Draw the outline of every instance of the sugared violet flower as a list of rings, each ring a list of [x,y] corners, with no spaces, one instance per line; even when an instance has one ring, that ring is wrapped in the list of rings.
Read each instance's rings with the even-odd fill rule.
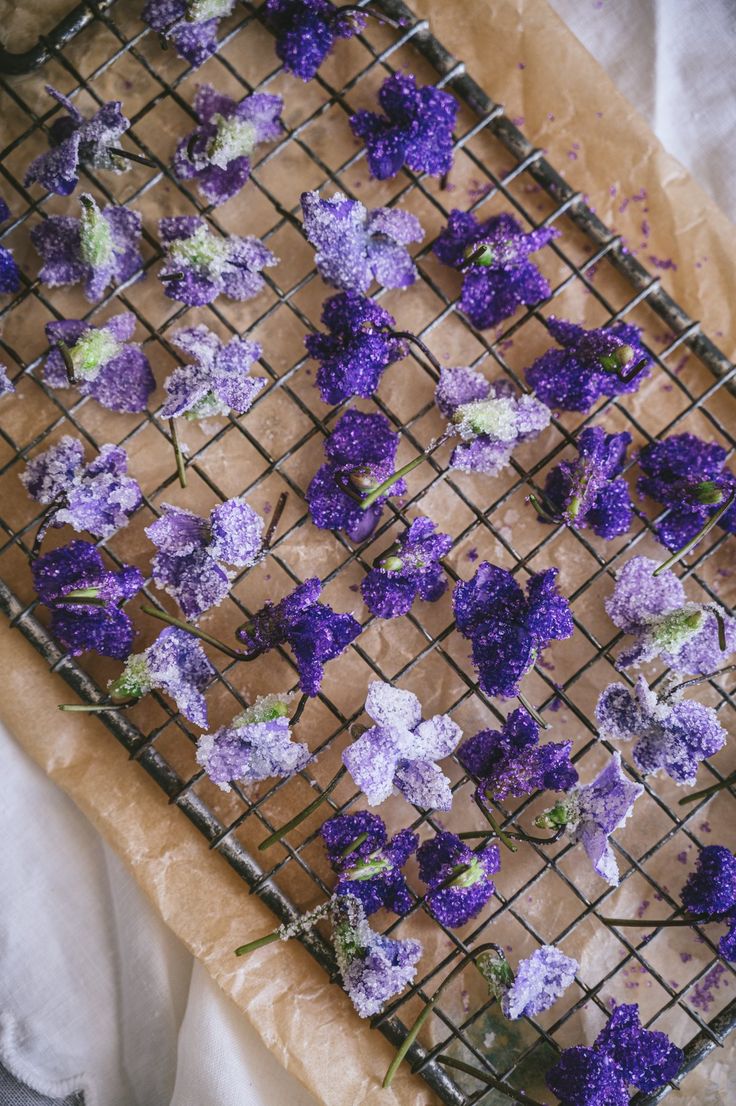
[[[204,651],[200,642],[183,630],[167,626],[144,652],[130,655],[120,676],[108,684],[108,693],[114,702],[141,698],[155,689],[162,691],[173,698],[179,711],[190,721],[201,728],[207,727],[207,706],[203,692],[217,674]]]
[[[200,738],[198,742],[196,758],[211,780],[223,791],[230,791],[232,782],[252,783],[271,778],[285,778],[304,768],[311,757],[307,744],[292,741],[289,714],[290,695],[273,694],[257,698],[254,704],[232,720],[230,724]]]
[[[576,529],[591,528],[596,535],[608,541],[629,531],[633,515],[633,509],[626,480],[621,476],[631,435],[627,432],[609,434],[601,427],[595,426],[584,429],[577,440],[578,457],[572,461],[562,460],[548,473],[545,485],[545,497],[555,513],[551,521],[560,521]],[[542,516],[540,521],[549,521]]]
[[[401,869],[411,854],[416,851],[419,841],[417,834],[407,829],[401,830],[389,840],[385,825],[380,817],[368,811],[361,811],[354,814],[340,815],[325,822],[320,830],[330,862],[339,877],[334,891],[336,895],[352,894],[360,900],[367,916],[383,907],[403,916],[411,908],[413,901]]]
[[[266,284],[260,270],[277,264],[278,260],[257,237],[220,236],[210,231],[206,222],[197,216],[172,216],[159,219],[159,233],[166,256],[164,266],[160,273],[166,296],[190,306],[200,306],[210,303],[221,293],[233,300],[242,301],[249,300],[260,292]]]
[[[135,330],[135,317],[130,311],[111,317],[99,326],[78,319],[56,320],[46,323],[45,330],[51,349],[44,366],[44,381],[54,388],[77,386],[81,395],[90,395],[105,407],[118,412],[135,413],[145,410],[148,398],[156,386],[148,359],[138,344],[129,341]]]
[[[220,19],[228,17],[235,6],[235,0],[147,0],[142,13],[142,20],[161,36],[171,39],[179,56],[196,68],[216,52],[218,45],[216,36]]]
[[[488,845],[474,851],[452,832],[442,831],[421,845],[417,853],[419,864],[419,877],[429,889],[426,895],[427,907],[434,918],[443,925],[452,928],[460,927],[478,915],[496,891],[492,876],[500,870],[499,846]]]
[[[449,535],[435,532],[435,523],[430,519],[421,517],[414,520],[394,545],[378,558],[361,583],[361,594],[370,612],[380,618],[394,618],[407,613],[418,596],[425,601],[433,602],[441,598],[447,587],[446,575],[439,561],[451,550],[452,540]]]
[[[194,358],[194,363],[180,365],[163,381],[167,399],[160,413],[161,418],[172,418],[183,415],[192,420],[218,415],[226,415],[231,411],[239,415],[247,412],[260,392],[269,383],[265,377],[249,377],[249,371],[262,352],[259,344],[236,336],[224,344],[216,334],[203,325],[174,330],[168,339],[180,349]]]
[[[492,951],[484,952],[474,960],[476,966],[488,984],[489,990],[500,1002],[503,1014],[510,1020],[517,1020],[523,1016],[533,1017],[550,1008],[572,983],[579,966],[576,960],[563,954],[553,945],[543,945],[535,950],[528,958],[520,961],[515,974],[507,961]]]

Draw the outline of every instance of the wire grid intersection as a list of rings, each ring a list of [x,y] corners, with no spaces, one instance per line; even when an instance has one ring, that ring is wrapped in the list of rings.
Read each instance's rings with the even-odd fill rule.
[[[157,156],[156,127],[165,111],[191,127],[192,73],[169,56],[161,65],[158,42],[119,2],[98,9],[85,35],[104,36],[103,59],[89,71],[74,46],[53,53],[54,81],[100,105],[111,77],[131,82],[130,141],[157,165],[120,178],[84,176],[83,185],[110,202],[127,202],[144,212],[144,268],[149,271],[161,257],[150,212],[201,214],[220,232],[257,233],[291,266],[285,287],[266,270],[268,291],[246,306],[217,302],[205,309],[206,322],[222,334],[263,334],[261,365],[272,381],[247,416],[189,436],[190,495],[221,501],[237,493],[266,509],[284,489],[291,499],[265,567],[236,577],[223,619],[231,632],[276,588],[284,592],[314,573],[302,556],[310,521],[304,509],[305,482],[321,460],[319,446],[344,408],[327,411],[305,381],[309,363],[300,344],[303,332],[317,328],[320,302],[326,295],[301,239],[297,194],[305,187],[333,186],[371,205],[400,204],[418,214],[429,232],[416,255],[422,286],[405,294],[421,300],[410,327],[437,350],[461,348],[467,364],[502,373],[518,385],[528,349],[544,349],[545,314],[584,295],[599,325],[625,318],[646,326],[659,321],[668,329],[652,356],[674,399],[667,421],[652,428],[647,410],[609,400],[585,418],[556,418],[541,457],[539,442],[519,452],[508,473],[489,486],[445,470],[435,456],[412,476],[412,490],[400,503],[390,502],[377,531],[357,548],[339,534],[322,535],[325,591],[346,600],[375,556],[420,509],[444,525],[447,504],[454,544],[446,566],[452,581],[469,576],[477,551],[523,575],[555,562],[576,564],[569,594],[582,664],[568,655],[562,669],[536,666],[532,698],[551,720],[560,706],[585,735],[575,743],[575,759],[587,779],[600,743],[591,720],[590,677],[598,690],[614,677],[612,652],[620,639],[581,607],[610,590],[614,572],[634,549],[650,551],[652,522],[642,515],[628,540],[606,544],[557,526],[514,529],[496,520],[515,510],[584,427],[602,419],[612,428],[626,427],[640,444],[698,424],[733,450],[736,444],[720,413],[733,388],[735,369],[576,194],[402,3],[380,0],[380,8],[407,21],[402,33],[372,26],[338,50],[305,93],[300,116],[256,163],[246,192],[257,227],[242,228],[243,210],[212,209]],[[318,815],[270,854],[253,852],[258,840],[327,785],[363,703],[337,694],[340,660],[327,670],[326,690],[310,707],[316,761],[294,780],[265,785],[255,794],[236,786],[226,802],[212,791],[190,755],[196,736],[167,701],[155,694],[155,725],[142,708],[102,720],[281,920],[329,895],[330,879],[317,843],[323,814],[351,809],[359,796],[342,780]],[[647,1023],[666,1028],[668,1015],[678,1016],[689,1071],[734,1027],[736,1003],[725,1003],[707,1020],[692,997],[716,970],[717,950],[708,932],[696,927],[706,954],[685,984],[674,986],[650,954],[648,940],[604,933],[617,952],[598,979],[578,977],[572,1002],[562,1001],[537,1023],[526,1023],[505,1057],[483,1047],[491,1001],[475,1002],[470,1013],[450,995],[435,1006],[434,1044],[413,1047],[409,1059],[443,1100],[463,1106],[492,1099],[493,1092],[451,1079],[435,1058],[449,1049],[506,1082],[512,1099],[557,1049],[576,1042],[581,1018],[601,1024],[614,988],[628,987],[627,973],[641,972],[659,997],[646,1008]],[[493,914],[457,933],[434,924],[437,960],[373,1023],[395,1044],[459,957],[504,926],[528,948],[571,940],[618,893],[581,880],[568,842],[527,846],[519,881],[500,879]],[[433,261],[430,244],[452,205],[489,214],[510,208],[525,225],[557,225],[564,231],[547,251],[553,302],[528,311],[491,335],[475,332],[455,310],[457,283]],[[12,404],[0,416],[0,487],[7,492],[27,458],[70,429],[96,450],[103,427],[134,456],[165,454],[169,467],[144,487],[147,523],[177,488],[165,425],[152,414],[101,419],[93,401],[50,390],[42,380],[43,342],[11,343],[13,316],[31,306],[49,319],[67,316],[35,280],[1,311],[6,325],[0,344],[35,414],[15,431]],[[336,140],[358,98],[404,64],[462,100],[452,181],[470,178],[472,203],[409,171],[379,187],[359,177],[365,166],[360,149]],[[351,651],[363,676],[424,689],[438,672],[447,697],[440,708],[481,728],[503,715],[475,684],[443,603],[406,616],[409,638],[396,662],[381,641],[380,620],[369,617]],[[14,622],[83,698],[97,699],[104,665],[81,668],[46,635],[20,573],[41,515],[26,505],[2,513],[1,575],[0,600]],[[643,843],[627,831],[616,840],[624,888],[639,881],[653,898],[675,908],[676,900],[647,867],[669,851],[701,845],[703,801],[681,820],[673,808],[674,788],[643,779],[657,828]],[[421,451],[437,430],[432,396],[437,373],[419,355],[388,371],[373,403],[402,435],[401,456]],[[21,213],[2,236],[19,242],[29,220],[61,209],[53,197],[34,198],[19,182],[13,166],[26,165],[57,109],[38,110],[23,84],[1,83],[25,124],[0,154],[0,171]],[[220,51],[197,76],[240,93],[283,90],[287,113],[296,88],[272,62],[251,82],[237,65],[241,35],[267,36],[252,5],[222,23]],[[166,334],[192,312],[169,301],[151,302],[150,282],[130,282],[85,312],[91,318],[120,305],[135,314],[154,368],[179,363]],[[712,602],[721,602],[716,564],[726,538],[710,536],[678,570]],[[211,694],[225,718],[248,704],[236,662],[220,665]],[[528,903],[537,892],[568,904],[568,914],[550,930]],[[286,368],[270,357],[268,337],[292,329],[299,333]],[[102,545],[117,565],[140,551],[126,531]],[[334,958],[317,931],[303,941],[334,980]],[[711,681],[705,692],[723,716],[735,706],[722,681]],[[500,812],[506,825],[543,808],[534,796]],[[427,920],[418,901],[411,913],[384,928],[403,935]],[[417,811],[412,825],[423,834],[441,828],[436,817]],[[472,785],[456,762],[452,789],[468,798]],[[282,652],[276,673],[291,687],[295,682],[292,661]],[[685,348],[698,358],[698,368],[683,373],[674,360]],[[398,315],[398,299],[384,292],[376,297]],[[728,773],[709,761],[708,776],[718,782]],[[658,1102],[667,1088],[634,1102]]]

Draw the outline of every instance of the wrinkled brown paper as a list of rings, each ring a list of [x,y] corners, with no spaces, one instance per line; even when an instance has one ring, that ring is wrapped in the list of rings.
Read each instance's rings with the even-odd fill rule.
[[[379,1086],[392,1053],[385,1041],[354,1016],[347,998],[332,986],[297,942],[267,947],[240,964],[231,951],[237,944],[272,927],[273,917],[173,808],[143,772],[135,769],[98,720],[59,714],[56,703],[71,698],[68,688],[18,635],[3,627],[0,637],[0,668],[5,674],[0,716],[25,749],[75,801],[121,856],[168,923],[248,1017],[281,1062],[327,1106],[369,1105],[430,1106],[435,1101],[424,1085],[402,1069],[389,1092]],[[430,21],[433,31],[549,157],[654,271],[660,266],[665,286],[730,356],[736,351],[733,269],[736,230],[687,173],[661,146],[602,70],[542,0],[414,0],[414,11]],[[722,1052],[685,1080],[682,1103],[725,1103],[728,1065]],[[9,48],[27,48],[35,8],[51,26],[56,8],[45,0],[27,0],[23,7],[0,0],[1,21]],[[676,414],[678,399],[655,374],[631,400],[631,410],[656,430]],[[380,663],[399,667],[418,647],[393,627],[371,629],[370,651]],[[172,459],[150,435],[136,441],[132,470],[140,477],[144,450],[146,479],[153,488],[170,469]],[[549,562],[561,565],[561,589],[568,594],[590,570],[573,543],[565,540],[551,551]],[[454,533],[465,525],[455,499],[446,502],[441,483],[422,505]],[[442,329],[437,352],[451,364],[476,355],[461,327]],[[42,87],[47,82],[68,86],[68,77],[55,64],[22,80],[23,92],[46,110]],[[583,925],[572,949],[585,968],[608,955],[608,946]],[[29,599],[28,571],[19,556],[0,560],[0,574]],[[98,30],[90,30],[69,49],[84,73],[91,72]],[[211,507],[211,493],[196,480],[183,498],[174,489],[166,497],[196,510]],[[552,889],[527,907],[540,926],[542,910],[553,928],[562,909]],[[143,561],[140,527],[133,524],[115,540],[118,553]],[[395,372],[391,376],[393,410],[410,405],[416,383]],[[354,571],[333,585],[328,597],[344,610],[355,607],[356,597],[346,587],[360,578]],[[420,291],[415,298],[389,301],[403,327],[421,319]],[[281,341],[291,364],[302,334],[257,335],[270,355]],[[122,418],[86,406],[89,429],[101,437]],[[121,87],[112,76],[99,88],[105,94],[145,102],[151,90]],[[498,521],[517,537],[528,523],[516,498]],[[312,553],[302,535],[288,552],[294,570],[306,576]],[[566,301],[572,316],[593,323],[598,317],[589,296]],[[441,707],[447,675],[440,674],[438,691],[428,682],[421,688],[428,713]],[[570,1020],[571,1044],[591,1037],[599,1027],[582,1016]],[[17,502],[17,521],[32,517],[13,476],[2,491]],[[258,64],[247,55],[249,36],[240,35],[227,53],[242,66]],[[229,457],[213,452],[207,459],[227,493]],[[31,422],[39,413],[22,405],[23,394],[0,417]],[[266,669],[255,666],[248,687],[253,694],[274,688]],[[471,168],[459,164],[451,179],[462,207]],[[630,880],[617,901],[617,913],[632,913],[638,902]],[[703,369],[691,362],[682,366],[682,378],[702,392]],[[442,939],[426,925],[427,965],[443,950]],[[182,431],[190,448],[199,448],[207,438],[207,428],[188,427]],[[256,427],[264,441],[278,432],[278,409]],[[296,83],[284,80],[287,116],[295,97],[312,95]],[[364,668],[356,677],[356,694],[341,705],[354,711],[368,676]],[[28,125],[5,103],[2,127]],[[170,307],[148,280],[133,296],[157,296],[162,309]],[[591,709],[600,686],[597,675],[582,687]],[[503,937],[514,941],[514,957],[525,954],[523,935],[509,931]],[[341,42],[330,66],[333,81],[341,72],[340,52],[352,48]],[[484,720],[470,704],[460,721],[468,727]],[[719,395],[720,419],[734,418],[730,398]],[[118,3],[114,14],[134,26],[133,8]],[[280,488],[270,483],[253,505],[274,499]],[[329,695],[351,683],[328,673]],[[266,587],[261,570],[255,571],[251,599]],[[318,463],[319,449],[315,442],[301,472]],[[330,537],[318,535],[326,564],[331,556]],[[159,192],[159,208],[143,207],[147,221],[164,212]],[[288,241],[296,264],[304,249],[293,237]],[[91,669],[100,679],[114,670],[104,662]],[[178,71],[171,51],[156,64]],[[335,769],[334,755],[318,775],[325,781]],[[365,180],[363,199],[382,194]],[[562,737],[567,719],[562,711],[554,723]],[[243,329],[250,306],[233,315]],[[339,141],[334,128],[324,135],[327,147]],[[313,289],[307,308],[313,316],[319,289]],[[466,577],[470,570],[457,553],[456,567]],[[28,320],[19,318],[7,328],[28,328]],[[25,259],[32,272],[35,261],[26,243]],[[657,556],[658,548],[650,543],[639,550]],[[470,1002],[482,997],[472,980]],[[599,607],[590,617],[605,626]],[[426,625],[445,625],[428,613]],[[159,381],[167,364],[154,364]],[[540,196],[540,219],[549,210]],[[460,827],[457,811],[447,825]],[[297,516],[292,502],[285,519]],[[301,390],[314,403],[313,390]]]

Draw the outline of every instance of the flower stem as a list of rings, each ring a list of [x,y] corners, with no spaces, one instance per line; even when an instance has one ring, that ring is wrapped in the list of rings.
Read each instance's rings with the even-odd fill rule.
[[[382,13],[377,12],[367,8],[359,4],[352,4],[348,5],[342,5],[336,9],[334,18],[346,14],[357,14],[370,17],[380,23],[385,24],[395,29],[400,30],[404,28],[404,23],[396,20]]]
[[[453,431],[448,428],[440,437],[431,442],[425,451],[391,475],[368,494],[361,502],[361,506],[364,510],[373,505],[376,500],[390,490],[393,485],[427,459],[443,444],[452,436]]]
[[[309,817],[327,798],[335,788],[347,769],[342,766],[320,795],[316,799],[284,825],[261,842],[258,847],[259,851],[264,851],[279,841]]]
[[[183,630],[217,648],[232,659],[239,661],[247,661],[255,659],[260,653],[247,654],[234,649],[225,643],[197,627],[193,624],[170,615],[166,611],[142,604],[141,611],[168,624]]]
[[[707,922],[718,920],[716,915],[703,914],[699,915],[693,915],[687,918],[651,919],[652,920],[600,917],[600,921],[609,926],[647,928],[687,926],[702,922]]]
[[[184,458],[181,449],[178,437],[175,420],[173,417],[168,420],[176,462],[177,473],[180,485],[183,489],[187,487],[187,481]]]
[[[70,348],[63,340],[58,340],[55,344],[64,363],[70,385],[75,387],[79,384]]]
[[[440,362],[421,339],[409,331],[390,331],[393,337],[406,340],[416,345],[423,353],[427,359],[438,372],[441,372],[442,366]]]
[[[499,1090],[506,1096],[525,1106],[541,1106],[541,1104],[524,1093],[517,1092],[507,1084],[488,1073],[465,1062],[454,1058],[446,1054],[439,1054],[436,1059],[444,1065],[458,1070],[470,1075],[491,1087]]]
[[[275,508],[264,537],[263,544],[263,549],[269,549],[271,545],[276,529],[281,519],[288,497],[288,492],[283,492],[279,497]]]
[[[144,165],[151,168],[155,168],[154,164],[151,160],[144,156],[136,153],[131,152],[121,148],[109,147],[108,153],[117,157]]]
[[[179,271],[171,273],[163,273],[159,274],[159,278],[163,283],[179,280],[184,278],[184,274]]]
[[[119,703],[109,702],[102,702],[95,704],[58,704],[58,710],[65,712],[86,712],[91,713],[109,711],[122,711],[130,708],[140,702],[140,697],[136,697]]]
[[[634,379],[646,366],[648,362],[648,358],[645,357],[637,362],[629,369],[621,368],[616,374],[623,383],[627,383]]]
[[[53,522],[54,516],[59,507],[63,505],[64,500],[57,500],[51,505],[42,518],[32,546],[30,551],[29,558],[32,561],[36,560],[39,555],[41,545],[45,536]]]
[[[554,524],[558,524],[561,520],[560,518],[552,515],[542,504],[538,498],[534,493],[530,493],[527,497],[527,501],[533,506],[537,513],[543,521]]]
[[[522,706],[530,715],[539,727],[545,730],[550,729],[550,724],[544,720],[540,713],[536,709],[526,698],[521,692],[517,692],[517,698]]]
[[[517,847],[505,832],[500,827],[494,817],[487,808],[479,796],[476,794],[475,798],[478,806],[495,834],[504,845],[512,852],[518,851]]]
[[[713,672],[701,675],[687,680],[670,688],[663,697],[665,700],[669,699],[681,690],[697,685],[707,680],[710,680],[730,672],[736,670],[736,664],[731,664]]]
[[[723,504],[719,508],[707,521],[697,534],[678,551],[674,553],[654,570],[653,576],[657,576],[671,567],[679,561],[688,553],[710,532],[729,509],[736,498],[736,489],[734,489]]]
[[[242,956],[263,947],[280,939],[279,931],[275,931],[238,947],[235,951],[235,956]]]
[[[710,604],[706,606],[714,615],[717,621],[718,639],[719,648],[722,652],[726,652],[727,644],[725,622],[723,615],[718,607],[714,604]]]
[[[680,800],[678,805],[686,805],[690,803],[698,801],[703,798],[707,798],[721,790],[736,783],[736,770],[730,774],[730,775],[710,786],[686,796]]]
[[[309,698],[308,694],[302,694],[296,709],[290,720],[290,724],[294,726],[298,723],[303,713]]]
[[[368,838],[368,832],[362,832],[354,841],[350,842],[340,854],[341,859],[350,855],[359,848],[362,843]]]

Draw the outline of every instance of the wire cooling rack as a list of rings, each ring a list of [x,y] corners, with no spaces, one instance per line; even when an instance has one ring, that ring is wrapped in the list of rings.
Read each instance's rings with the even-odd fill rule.
[[[576,618],[576,636],[551,650],[524,688],[551,724],[550,737],[575,735],[575,758],[582,779],[589,780],[607,754],[591,720],[598,693],[614,678],[612,651],[619,642],[601,608],[616,571],[633,551],[663,556],[643,515],[627,538],[608,543],[535,520],[524,500],[586,424],[630,430],[637,445],[684,429],[717,439],[733,452],[734,367],[507,117],[400,1],[382,0],[377,6],[405,23],[401,32],[375,25],[339,47],[308,87],[282,74],[256,9],[248,4],[220,26],[221,49],[196,75],[141,24],[136,7],[122,1],[85,5],[27,55],[0,58],[9,74],[47,60],[43,80],[75,96],[83,108],[119,97],[132,124],[125,141],[156,164],[119,177],[84,174],[82,185],[104,200],[129,203],[144,214],[144,266],[148,272],[160,259],[154,220],[164,213],[201,213],[221,232],[258,233],[282,260],[259,297],[244,306],[221,300],[197,312],[166,301],[152,271],[91,308],[73,291],[48,292],[34,279],[0,313],[0,344],[18,393],[0,404],[0,603],[14,624],[84,701],[96,701],[119,666],[94,658],[79,666],[52,641],[37,613],[26,559],[41,517],[17,481],[29,457],[71,431],[96,448],[104,440],[124,444],[145,494],[145,507],[104,548],[111,559],[147,566],[152,549],[142,533],[167,499],[204,512],[217,500],[241,494],[265,514],[285,490],[289,501],[268,560],[235,580],[230,598],[204,625],[225,638],[267,598],[277,599],[310,574],[323,577],[327,600],[342,610],[358,608],[357,584],[377,553],[391,545],[411,517],[425,512],[455,539],[447,568],[453,580],[470,577],[477,559],[497,561],[521,576],[555,563]],[[446,472],[437,455],[413,474],[406,498],[389,503],[378,531],[361,547],[311,526],[303,495],[340,410],[327,410],[312,385],[302,335],[317,326],[324,288],[300,233],[299,192],[335,186],[372,206],[397,203],[418,215],[428,233],[417,257],[422,282],[406,293],[379,296],[403,327],[418,332],[446,364],[471,364],[519,383],[521,369],[550,343],[543,323],[550,312],[595,326],[625,318],[641,326],[657,367],[636,396],[605,403],[587,418],[564,414],[541,438],[519,450],[509,471],[495,480]],[[551,941],[580,958],[580,973],[565,997],[536,1022],[504,1023],[469,970],[455,989],[449,987],[408,1059],[444,1103],[462,1106],[544,1096],[543,1074],[560,1048],[592,1039],[614,1001],[638,1000],[646,1024],[669,1031],[684,1048],[688,1072],[725,1038],[736,1022],[733,969],[719,960],[710,930],[609,931],[598,914],[660,916],[672,907],[698,847],[734,831],[734,791],[682,808],[670,780],[654,778],[615,845],[623,880],[615,892],[591,874],[570,844],[528,845],[504,857],[497,895],[479,920],[458,931],[444,930],[417,907],[384,932],[422,937],[426,950],[415,983],[373,1023],[395,1045],[463,953],[490,938],[505,945],[512,961]],[[323,900],[332,885],[317,836],[324,815],[354,807],[359,797],[343,779],[316,814],[278,846],[260,853],[257,842],[325,789],[361,712],[368,680],[381,678],[417,690],[428,714],[445,709],[470,733],[503,717],[478,689],[447,598],[388,625],[369,617],[347,656],[329,665],[322,694],[308,705],[299,730],[317,756],[295,779],[220,794],[199,772],[192,753],[197,736],[166,700],[154,695],[124,715],[101,714],[108,729],[282,922]],[[113,415],[71,391],[52,391],[43,383],[44,321],[65,316],[100,319],[121,308],[135,312],[143,345],[160,380],[177,360],[166,336],[181,322],[203,321],[222,334],[248,333],[263,343],[262,367],[272,381],[247,416],[181,428],[188,447],[189,488],[179,492],[166,424],[154,416]],[[553,224],[563,235],[536,258],[554,288],[552,300],[492,332],[476,333],[457,311],[458,277],[437,264],[429,247],[453,205],[489,214],[511,209],[525,225]],[[384,76],[402,66],[451,91],[463,104],[456,132],[456,162],[447,187],[404,171],[393,182],[373,183],[347,125],[347,114],[370,103]],[[286,127],[283,139],[265,149],[242,196],[219,209],[203,208],[197,192],[172,178],[168,162],[177,137],[191,129],[195,79],[239,96],[258,89],[284,94]],[[2,234],[28,273],[37,271],[27,242],[29,227],[49,213],[74,210],[74,200],[32,196],[20,182],[56,110],[29,81],[0,78],[11,136],[0,154],[1,184],[15,218]],[[436,373],[420,356],[389,368],[374,403],[401,433],[400,462],[422,449],[441,427],[432,402]],[[211,728],[222,724],[258,694],[297,685],[289,655],[275,654],[247,665],[223,664],[209,693]],[[694,599],[723,603],[730,585],[725,536],[715,530],[678,569]],[[453,829],[475,829],[470,781],[453,762]],[[495,1075],[509,1091],[490,1090],[472,1077],[452,1079],[436,1057],[444,1052]],[[425,837],[439,822],[395,800],[380,811],[396,826],[408,819]],[[734,703],[722,677],[697,691],[728,723]],[[336,966],[329,944],[315,931],[301,940],[333,980]],[[534,796],[499,812],[526,826],[545,803]],[[726,777],[729,748],[702,767],[698,787]],[[658,1102],[672,1087],[634,1097],[637,1104]],[[141,648],[159,631],[140,618]],[[55,531],[48,545],[69,539]]]

